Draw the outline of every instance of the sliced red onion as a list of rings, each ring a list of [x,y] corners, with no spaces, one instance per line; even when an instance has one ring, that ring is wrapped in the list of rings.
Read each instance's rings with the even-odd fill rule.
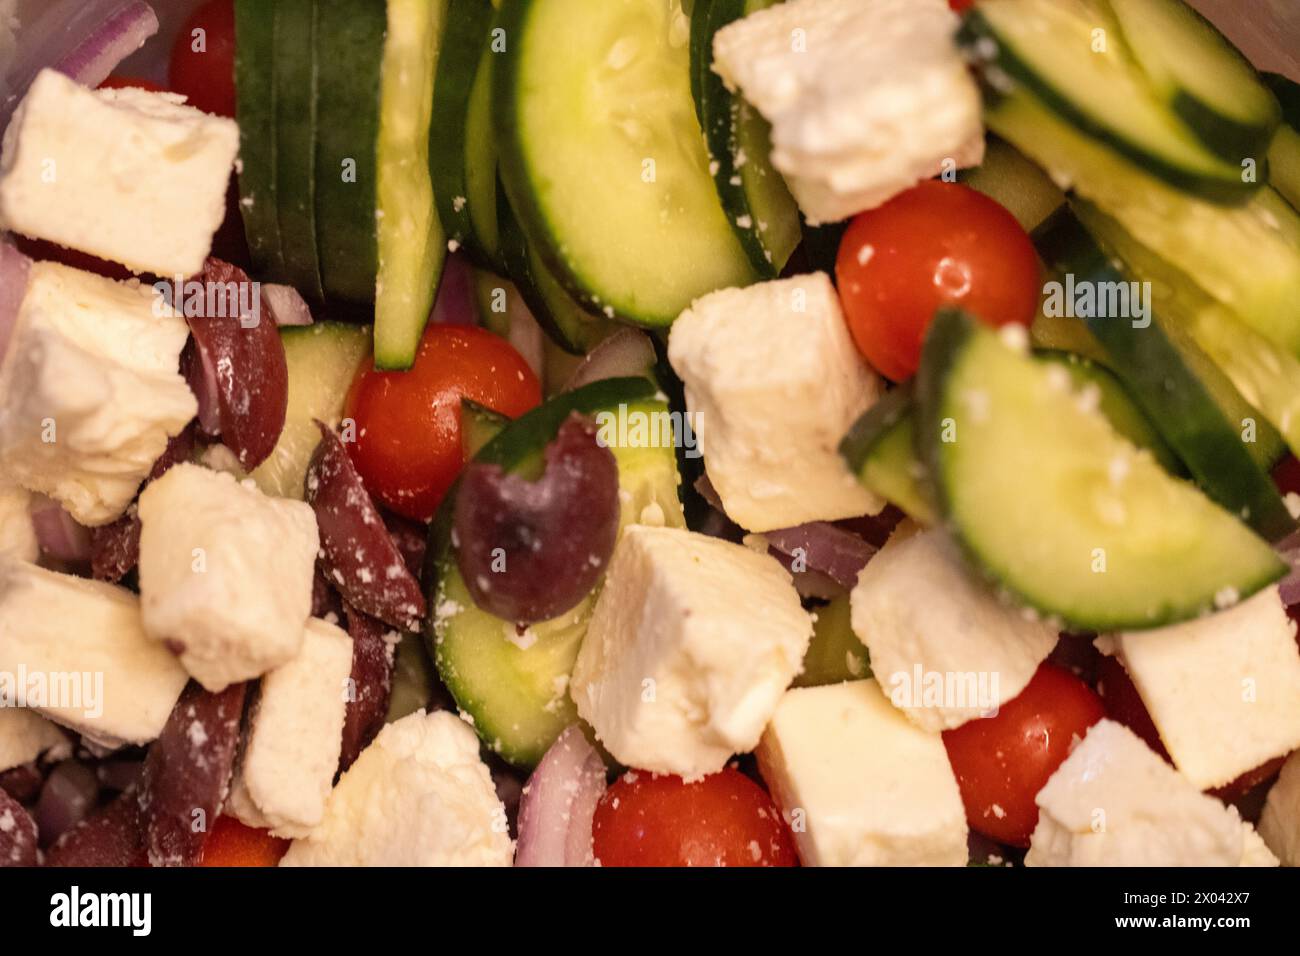
[[[519,293],[508,296],[508,314],[509,326],[506,338],[509,342],[524,359],[539,380],[544,381],[545,373],[545,334]]]
[[[606,768],[600,756],[587,740],[580,726],[575,724],[566,728],[539,763],[524,789],[519,812],[519,834],[515,865],[523,867],[572,867],[589,866],[593,863],[592,822],[596,807],[607,786]]]
[[[1300,547],[1295,547],[1280,552],[1281,557],[1290,565],[1291,570],[1278,584],[1279,592],[1283,605],[1289,608],[1300,603]]]
[[[794,565],[792,571],[809,571],[821,573],[843,588],[852,588],[856,583],[858,574],[877,549],[861,537],[831,523],[818,521],[790,528],[766,532],[764,536],[771,547],[789,557]]]
[[[123,60],[141,47],[159,28],[159,21],[152,7],[140,0],[134,2],[113,4],[119,8],[111,13],[75,47],[66,54],[54,65],[56,69],[82,84],[94,88],[104,81]]]
[[[477,309],[474,296],[474,280],[472,267],[463,255],[455,253],[448,256],[429,321],[434,324],[440,324],[464,326],[477,324]]]
[[[99,794],[99,784],[94,770],[75,760],[67,760],[56,766],[47,777],[34,811],[42,847],[47,847],[83,820],[94,807]]]
[[[265,283],[260,286],[263,306],[268,310],[277,327],[309,326],[313,324],[313,317],[307,302],[295,288],[287,285]]]
[[[0,359],[5,354],[17,317],[22,300],[25,295],[31,263],[29,259],[8,243],[0,242]]]
[[[655,348],[646,333],[628,327],[615,333],[597,345],[574,371],[564,387],[563,391],[570,391],[593,382],[613,378],[647,376],[656,364]]]
[[[694,482],[694,487],[707,504],[715,510],[725,516],[725,510],[718,494],[707,474],[703,474]]]
[[[92,553],[90,529],[81,525],[56,501],[41,495],[34,498],[31,508],[31,516],[39,546],[44,553],[60,561],[77,562],[90,560]]]

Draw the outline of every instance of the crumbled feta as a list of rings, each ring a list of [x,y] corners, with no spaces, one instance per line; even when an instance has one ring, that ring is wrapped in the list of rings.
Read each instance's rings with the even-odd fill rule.
[[[752,750],[785,689],[798,674],[813,630],[788,574],[777,561],[738,545],[681,529],[632,526],[623,531],[573,669],[570,691],[578,710],[613,756],[628,766],[692,778],[721,770],[733,754]]]
[[[838,452],[839,443],[854,421],[879,398],[882,382],[861,358],[850,337],[835,289],[824,272],[715,292],[696,301],[672,326],[668,352],[671,363],[685,385],[685,395],[711,481],[730,519],[748,530],[761,532],[819,520],[830,520],[879,513],[884,503],[860,485]]]
[[[32,762],[43,756],[51,762],[71,756],[71,743],[68,737],[53,723],[30,708],[5,705],[0,708],[0,772]]]
[[[270,497],[229,475],[184,462],[149,484],[140,497],[138,512],[141,523],[139,577],[144,625],[151,638],[181,646],[180,659],[186,670],[208,690],[218,691],[233,683],[254,678],[291,660],[298,653],[310,610],[315,563],[319,544],[313,508],[302,502]]]
[[[0,555],[33,562],[39,558],[39,547],[31,514],[32,496],[27,490],[0,475]]]

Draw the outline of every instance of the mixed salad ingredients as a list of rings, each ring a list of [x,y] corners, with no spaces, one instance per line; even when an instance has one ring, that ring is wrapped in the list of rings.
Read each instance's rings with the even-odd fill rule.
[[[210,0],[170,31],[143,0],[0,1],[0,866],[489,865],[493,866],[1300,865],[1300,85],[1254,66],[1182,0]],[[170,51],[166,82],[133,73],[140,46]]]

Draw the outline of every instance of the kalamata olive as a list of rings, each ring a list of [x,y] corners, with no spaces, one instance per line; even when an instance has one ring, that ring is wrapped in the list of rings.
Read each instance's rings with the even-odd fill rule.
[[[95,806],[99,792],[99,784],[95,771],[85,764],[75,760],[66,760],[57,765],[50,773],[45,782],[33,814],[37,823],[41,847],[48,846],[83,820]]]
[[[353,640],[352,676],[354,697],[346,703],[339,771],[344,772],[383,727],[391,694],[395,646],[386,638],[390,631],[382,622],[359,611],[350,605],[344,605],[348,632]]]
[[[419,578],[424,563],[429,533],[428,524],[385,511],[382,516],[390,535],[414,577]]]
[[[197,864],[201,859],[203,843],[227,796],[237,746],[246,688],[246,684],[235,684],[214,695],[192,681],[182,693],[158,739],[150,746],[143,771],[139,799],[149,863],[153,866],[181,866]]]
[[[326,577],[345,599],[359,610],[394,627],[414,631],[425,611],[424,595],[370,497],[337,432],[318,421],[322,438],[307,469],[305,499],[315,509]]]
[[[34,867],[38,861],[38,829],[34,820],[18,801],[0,789],[0,867]]]
[[[4,791],[20,803],[29,803],[35,800],[39,794],[44,781],[44,776],[38,764],[33,761],[0,773],[0,790]]]
[[[57,867],[130,867],[143,861],[143,834],[138,804],[139,794],[134,790],[127,790],[103,807],[93,813],[61,837],[46,854],[45,866]]]
[[[503,619],[524,624],[550,619],[574,607],[598,582],[608,563],[616,541],[620,512],[617,462],[610,450],[599,443],[594,423],[575,412],[563,425],[544,453],[544,472],[535,482],[482,462],[473,462],[464,470],[454,506],[453,541],[460,571],[477,606]]]

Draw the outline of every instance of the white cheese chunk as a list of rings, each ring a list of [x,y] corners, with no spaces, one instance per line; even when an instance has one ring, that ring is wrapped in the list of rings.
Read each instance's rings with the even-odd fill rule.
[[[31,514],[32,496],[27,490],[3,477],[0,477],[0,555],[33,562],[39,557],[39,546]]]
[[[92,91],[49,68],[37,75],[8,126],[0,155],[0,226],[117,262],[139,273],[187,277],[200,272],[225,213],[227,185],[240,143],[236,122],[183,105],[184,97],[135,89]]]
[[[1022,691],[1060,638],[1056,628],[1006,604],[967,570],[950,539],[940,530],[917,531],[907,523],[898,528],[882,550],[865,565],[851,594],[853,631],[868,648],[873,671],[893,703],[922,728],[937,732],[950,729],[983,715],[989,715]]]
[[[1137,689],[1175,766],[1200,790],[1220,787],[1269,760],[1300,747],[1300,649],[1296,642],[1296,628],[1284,609],[1277,588],[1272,586],[1229,609],[1170,627],[1107,636],[1097,641],[1098,647],[1119,657]]]
[[[698,300],[673,324],[668,351],[671,364],[685,384],[686,399],[711,481],[729,517],[747,530],[761,532],[819,520],[830,520],[879,513],[884,503],[860,485],[838,452],[838,445],[851,425],[881,394],[881,381],[858,354],[849,334],[835,289],[824,272],[716,292]]]
[[[32,762],[43,756],[50,761],[60,760],[71,754],[71,743],[68,737],[53,723],[28,707],[16,707],[6,703],[0,710],[0,772]]]
[[[1028,866],[1216,866],[1267,865],[1248,825],[1241,820],[1236,810],[1205,794],[1153,752],[1131,730],[1109,719],[1094,725],[1035,797],[1041,813],[1024,863]]]
[[[141,522],[139,577],[144,626],[151,637],[178,647],[184,668],[208,690],[218,691],[233,683],[254,678],[291,660],[298,653],[311,607],[312,582],[319,543],[314,511],[306,503],[268,496],[228,474],[186,463],[174,467],[147,487],[139,498],[138,514]]]
[[[980,95],[954,40],[959,22],[944,0],[792,0],[749,15],[723,28],[714,36],[714,69],[772,124],[772,164],[782,173],[810,224],[838,221],[881,204],[924,179],[982,162],[983,136]]]
[[[55,572],[9,558],[0,558],[0,676],[0,691],[7,679],[26,695],[27,705],[106,749],[149,742],[158,736],[189,677],[171,653],[144,634],[137,597],[125,588]]]
[[[1300,750],[1290,756],[1284,764],[1277,780],[1269,790],[1259,825],[1259,833],[1268,847],[1285,866],[1300,867]]]
[[[190,333],[183,318],[161,305],[153,292],[135,283],[121,283],[55,263],[37,262],[33,264],[0,372],[0,469],[24,487],[57,499],[78,522],[91,526],[107,524],[122,514],[170,438],[179,433],[198,411],[196,401],[178,370],[180,354]]]
[[[788,691],[783,697],[757,749],[760,771],[793,831],[804,866],[964,866],[967,861],[967,824],[958,786],[940,736],[918,729],[891,706],[874,679]]]
[[[417,712],[386,726],[346,772],[328,798],[324,820],[308,837],[295,841],[281,862],[281,866],[510,866],[514,857],[504,808],[498,798],[487,766],[480,760],[478,739],[469,726],[450,712]]]
[[[573,670],[570,689],[578,711],[617,760],[631,767],[693,778],[721,770],[733,754],[752,750],[785,689],[800,671],[813,628],[786,571],[775,560],[739,545],[680,529],[629,526],[617,546]]]
[[[301,649],[291,661],[265,674],[249,718],[249,727],[227,810],[249,825],[268,828],[281,837],[303,837],[322,821],[326,802],[339,763],[347,695],[347,684],[352,668],[352,639],[341,629],[320,619],[308,620]]]

